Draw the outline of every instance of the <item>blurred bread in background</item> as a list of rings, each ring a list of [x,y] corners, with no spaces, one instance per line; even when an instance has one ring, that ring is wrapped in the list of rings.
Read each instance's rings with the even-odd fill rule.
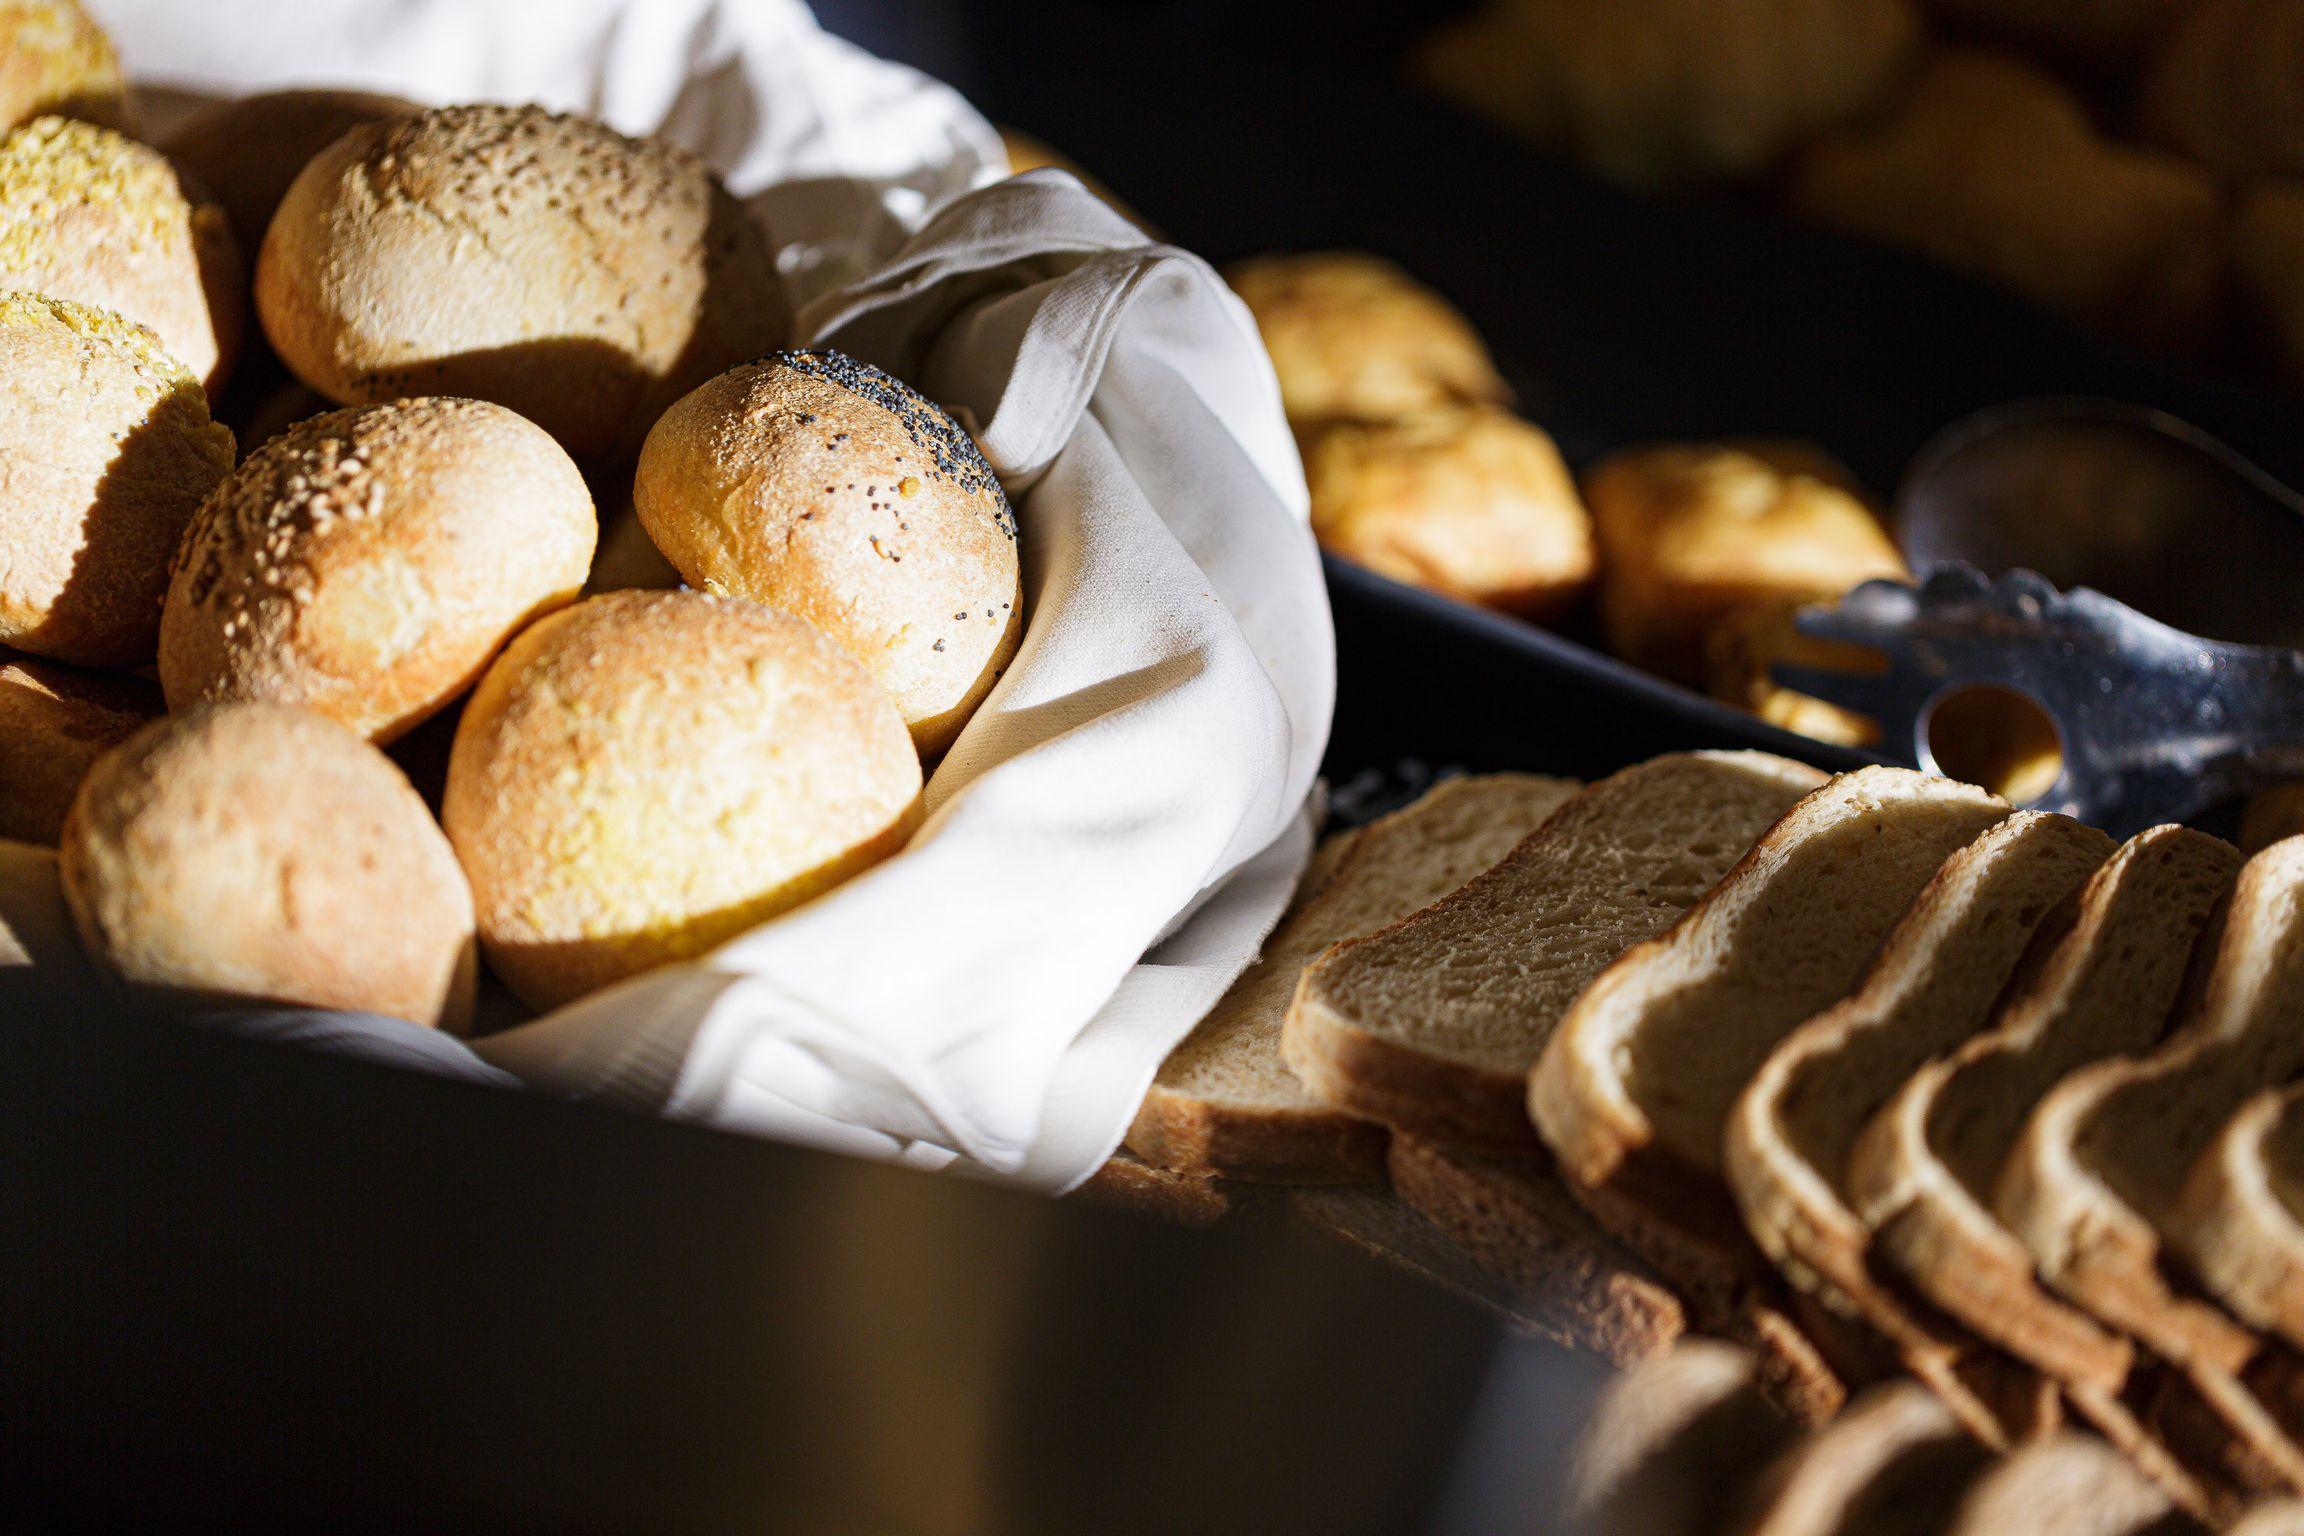
[[[1017,524],[999,482],[966,430],[932,402],[890,374],[834,351],[790,351],[732,368],[676,402],[649,434],[634,480],[634,506],[650,537],[692,588],[762,602],[805,620],[857,658],[892,696],[923,756],[938,754],[954,739],[1012,659],[1023,628]]]
[[[1745,709],[1769,723],[1813,739],[1846,746],[1870,746],[1878,740],[1878,725],[1872,719],[1775,684],[1769,668],[1781,664],[1860,672],[1878,659],[1860,648],[1803,635],[1794,625],[1799,601],[1756,603],[1729,611],[1714,624],[1705,642],[1704,688],[1715,697]]]
[[[1559,452],[1544,431],[1498,408],[1433,409],[1382,423],[1334,425],[1311,442],[1305,461],[1314,533],[1324,547],[1391,578],[1539,620],[1557,619],[1574,607],[1592,581],[1595,559],[1592,525]]]
[[[0,839],[53,847],[58,841],[67,811],[82,779],[98,757],[164,711],[160,690],[135,675],[80,669],[0,651]]]
[[[469,688],[501,646],[533,617],[574,599],[591,565],[598,528],[588,489],[572,460],[542,429],[501,406],[465,398],[419,398],[339,410],[296,425],[252,455],[204,502],[184,538],[161,617],[158,670],[172,708],[219,700],[265,700],[313,709],[380,743],[394,740]]]
[[[2201,169],[2165,152],[2119,143],[2099,134],[2079,98],[2053,76],[2011,55],[1949,50],[1936,54],[1887,118],[1822,136],[1799,154],[1788,175],[1786,201],[1798,215],[1821,225],[1913,251],[2017,292],[2087,325],[2173,350],[2199,350],[2214,333],[2225,250],[2225,213],[2215,184]]]
[[[230,431],[212,421],[201,385],[149,330],[107,311],[22,293],[0,294],[0,507],[0,644],[83,666],[136,666],[154,658],[162,599],[180,537],[203,499],[232,470],[234,447]]]
[[[622,592],[588,599],[534,623],[501,654],[464,710],[450,762],[442,819],[472,885],[482,942],[494,973],[529,1006],[545,1010],[661,964],[693,957],[835,886],[900,849],[918,822],[921,771],[901,715],[861,665],[806,623],[755,603],[694,592]]]
[[[470,1017],[475,979],[471,898],[448,844],[408,781],[380,752],[344,727],[304,710],[258,703],[201,706],[154,722],[100,759],[82,785],[64,829],[60,855],[67,896],[86,951],[103,969],[129,982],[201,998],[261,1000],[381,1013],[420,1024],[462,1029]]]
[[[118,127],[127,126],[128,114],[124,84],[111,40],[75,0],[0,0],[0,130],[41,115],[52,114]]]
[[[289,185],[312,158],[351,129],[372,122],[422,111],[418,104],[396,96],[355,90],[290,89],[260,93],[215,103],[199,112],[167,136],[160,147],[203,186],[223,208],[242,251],[252,259]]]
[[[1714,625],[1737,610],[1831,599],[1870,578],[1909,579],[1906,566],[1872,510],[1834,478],[1818,477],[1811,447],[1664,445],[1620,452],[1592,467],[1582,488],[1596,528],[1601,560],[1600,613],[1604,634],[1615,654],[1664,676],[1694,685],[1703,682],[1707,642]]]
[[[243,265],[222,209],[184,181],[164,155],[111,129],[55,115],[25,121],[0,137],[0,286],[111,310],[154,330],[165,349],[216,394],[239,347],[246,306]]]
[[[1490,0],[1485,7],[1431,37],[1416,64],[1421,78],[1454,103],[1617,184],[1652,191],[1703,185],[1764,174],[1795,143],[1814,131],[1861,116],[1898,82],[1921,39],[1920,17],[1909,0]]]
[[[709,376],[782,342],[790,320],[765,235],[699,158],[664,142],[628,138],[597,122],[525,106],[466,105],[356,126],[306,165],[285,194],[257,261],[255,297],[268,339],[298,379],[340,404],[366,403],[415,394],[459,394],[501,403],[540,424],[577,457],[628,458],[666,405]]]
[[[1301,440],[1336,421],[1384,421],[1419,411],[1455,405],[1508,403],[1512,396],[1476,330],[1449,302],[1384,258],[1356,251],[1264,256],[1236,263],[1224,275],[1255,318],[1280,383],[1284,409]]]

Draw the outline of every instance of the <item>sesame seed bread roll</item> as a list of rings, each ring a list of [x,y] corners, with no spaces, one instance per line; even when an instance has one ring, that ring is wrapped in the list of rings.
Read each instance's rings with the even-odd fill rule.
[[[132,983],[190,993],[373,1012],[457,1030],[469,1021],[475,978],[471,897],[446,840],[406,778],[376,748],[324,717],[277,704],[206,705],[156,721],[101,759],[86,778],[68,817],[59,854],[66,893],[86,950],[104,969]]]
[[[966,431],[908,384],[833,351],[790,351],[733,368],[676,403],[648,436],[635,479],[635,506],[650,537],[692,587],[756,599],[806,619],[862,661],[895,700],[923,757],[938,755],[955,738],[1014,655],[1022,629],[1016,522],[997,479]]]
[[[252,454],[201,507],[182,543],[161,621],[158,668],[171,708],[203,701],[257,699],[312,708],[381,744],[397,738],[471,687],[501,646],[536,616],[575,599],[591,563],[598,526],[588,490],[576,466],[546,432],[501,406],[475,400],[428,398],[349,408],[299,423]]]
[[[75,0],[0,0],[0,128],[11,127],[35,116],[55,114],[112,126],[126,126],[128,117],[123,78],[111,40]]]
[[[591,598],[533,624],[503,652],[465,708],[451,756],[442,819],[474,889],[483,948],[495,972],[522,1001],[545,1010],[635,974],[704,951],[835,886],[900,849],[918,822],[921,773],[900,717],[863,668],[803,622],[754,603],[700,593],[624,591]]]
[[[222,209],[183,182],[165,156],[111,129],[52,115],[27,121],[0,138],[0,286],[110,309],[155,331],[165,349],[216,395],[238,349],[245,318],[244,270]]]
[[[96,758],[164,711],[160,691],[134,675],[83,670],[0,652],[0,839],[54,847],[77,788]]]
[[[163,142],[161,148],[216,197],[243,251],[255,252],[289,186],[309,161],[345,133],[364,124],[421,112],[421,105],[395,95],[338,89],[285,89],[223,101],[197,114]]]
[[[699,159],[666,143],[628,138],[597,122],[533,108],[474,104],[358,126],[317,155],[292,182],[265,236],[254,285],[262,325],[282,360],[310,386],[342,404],[444,392],[498,401],[539,423],[577,457],[629,456],[666,405],[713,373],[782,341],[790,319],[765,236]]]
[[[28,294],[0,292],[0,521],[0,644],[80,665],[131,667],[152,660],[169,571],[179,540],[203,498],[232,470],[231,432],[212,421],[201,386],[149,331],[108,312]]]

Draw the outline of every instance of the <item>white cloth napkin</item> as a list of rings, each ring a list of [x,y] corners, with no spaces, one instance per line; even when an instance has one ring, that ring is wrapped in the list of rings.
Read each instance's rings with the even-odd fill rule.
[[[792,0],[251,0],[186,8],[175,0],[94,0],[135,77],[221,94],[291,83],[350,82],[427,99],[536,100],[684,142],[718,165],[782,245],[805,336],[889,367],[963,416],[1008,486],[1022,520],[1028,627],[1016,661],[928,783],[928,821],[903,855],[692,964],[649,975],[463,1049],[383,1021],[267,1012],[243,1027],[481,1077],[501,1077],[689,1119],[934,1167],[955,1162],[1036,1188],[1068,1189],[1111,1152],[1159,1061],[1254,956],[1309,853],[1313,786],[1334,696],[1334,647],[1298,463],[1250,317],[1201,260],[1145,238],[1058,172],[1008,180],[990,127],[947,88],[832,39]]]

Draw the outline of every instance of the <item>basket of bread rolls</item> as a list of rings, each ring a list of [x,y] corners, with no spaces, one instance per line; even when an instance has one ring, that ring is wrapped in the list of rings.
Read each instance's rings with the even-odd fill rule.
[[[443,1],[337,6],[322,29],[284,0],[248,0],[230,34],[158,0],[6,0],[0,16],[0,926],[6,975],[70,1003],[278,1031],[325,1012],[339,1035],[440,1065],[738,1127],[1065,1186],[1102,1160],[1162,1054],[1252,955],[1310,845],[1307,807],[1333,686],[1332,641],[1288,430],[1253,330],[1205,263],[1149,240],[1060,173],[1010,179],[994,132],[948,89],[823,34],[800,4],[569,5],[543,48],[533,7]]]

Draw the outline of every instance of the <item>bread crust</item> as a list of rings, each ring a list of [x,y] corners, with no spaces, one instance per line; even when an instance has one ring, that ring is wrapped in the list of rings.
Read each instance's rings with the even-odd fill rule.
[[[791,319],[764,235],[699,159],[662,141],[629,139],[596,122],[527,106],[465,105],[357,126],[311,159],[285,193],[256,263],[256,307],[275,350],[304,383],[341,404],[441,392],[497,401],[538,423],[577,457],[628,458],[666,405],[706,378],[783,340]]]
[[[180,547],[161,621],[158,670],[173,708],[199,701],[261,699],[313,709],[382,744],[398,738],[471,687],[503,644],[535,618],[574,599],[590,569],[598,528],[589,492],[575,464],[544,431],[499,405],[436,397],[350,408],[302,422],[256,451],[202,504]]]
[[[200,379],[212,398],[219,393],[239,349],[246,311],[243,261],[221,208],[182,181],[165,156],[109,128],[49,115],[29,120],[0,137],[0,288],[31,292],[113,311],[154,330],[169,353]]]
[[[691,592],[625,591],[587,599],[535,622],[501,653],[464,709],[451,753],[442,820],[473,887],[482,944],[497,975],[527,1004],[545,1010],[647,969],[694,956],[828,890],[901,849],[919,822],[920,766],[894,707],[855,662],[799,620],[752,603]]]
[[[109,312],[35,295],[0,292],[0,378],[7,380],[0,408],[0,459],[7,469],[0,505],[0,643],[77,666],[132,667],[152,660],[171,560],[196,507],[233,467],[232,434],[212,420],[199,382],[162,348],[153,332]]]
[[[634,478],[634,507],[650,537],[692,587],[766,602],[808,621],[861,661],[895,700],[923,757],[934,758],[955,738],[1013,658],[1024,628],[1017,523],[998,480],[965,429],[908,384],[836,351],[785,351],[725,371],[678,400],[649,433]]]
[[[2295,1151],[2304,1141],[2304,1084],[2263,1090],[2238,1111],[2196,1162],[2166,1223],[2166,1235],[2220,1300],[2246,1321],[2304,1347],[2304,1226],[2281,1186],[2295,1187]]]
[[[80,783],[98,757],[163,712],[164,705],[157,689],[133,675],[93,672],[0,652],[0,839],[52,847],[59,841],[66,814]]]
[[[276,704],[206,705],[153,722],[100,760],[81,786],[64,829],[59,862],[76,924],[91,958],[127,982],[178,992],[384,1013],[420,1024],[460,1029],[469,1021],[474,983],[472,899],[447,843],[406,778],[370,744],[320,716]]]
[[[123,77],[111,40],[75,0],[0,0],[0,131],[41,115],[53,114],[118,128],[130,127]]]

